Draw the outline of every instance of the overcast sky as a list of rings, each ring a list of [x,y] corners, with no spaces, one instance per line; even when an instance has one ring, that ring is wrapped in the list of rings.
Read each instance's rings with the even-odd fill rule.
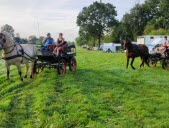
[[[59,32],[63,33],[66,40],[72,40],[72,41],[77,37],[78,33],[78,28],[76,24],[76,18],[78,14],[82,9],[84,7],[88,6],[94,2],[96,0],[0,0],[0,27],[5,24],[9,24],[10,25],[15,29],[15,33],[20,33],[21,38],[22,37],[29,37],[30,35],[34,35],[38,36],[41,35],[46,36],[46,33],[49,32],[52,34],[53,38],[57,38]],[[143,0],[102,0],[102,2],[108,2],[113,4],[116,8],[117,13],[118,15],[116,18],[119,20],[121,20],[124,14],[130,10],[137,2],[143,3],[145,1]]]

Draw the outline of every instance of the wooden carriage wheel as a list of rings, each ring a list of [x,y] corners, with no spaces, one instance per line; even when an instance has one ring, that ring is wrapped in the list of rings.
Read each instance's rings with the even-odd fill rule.
[[[162,65],[163,69],[169,70],[169,57],[166,57],[163,62]]]
[[[57,67],[58,70],[58,74],[62,75],[66,73],[66,61],[64,59],[60,59],[62,60],[58,63],[58,69]]]
[[[154,67],[156,67],[157,63],[157,61],[156,61],[151,58],[150,58],[148,62],[149,62],[149,66],[153,68]]]
[[[73,57],[69,63],[69,70],[72,72],[76,72],[77,63],[75,58]]]

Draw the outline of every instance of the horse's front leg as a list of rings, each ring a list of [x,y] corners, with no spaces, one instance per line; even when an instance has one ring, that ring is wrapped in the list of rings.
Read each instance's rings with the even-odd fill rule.
[[[25,77],[26,79],[28,75],[29,65],[27,62],[25,65],[26,67]]]
[[[6,63],[7,75],[7,79],[9,79],[10,70],[10,66],[7,64]]]
[[[135,59],[136,58],[132,58],[131,65],[132,69],[136,70],[135,69],[133,65],[133,63]]]
[[[20,80],[23,81],[23,79],[21,69],[21,63],[17,63],[16,65],[18,70],[18,72],[20,76]]]
[[[127,61],[126,68],[127,70],[129,63],[129,59],[131,58],[127,57]]]

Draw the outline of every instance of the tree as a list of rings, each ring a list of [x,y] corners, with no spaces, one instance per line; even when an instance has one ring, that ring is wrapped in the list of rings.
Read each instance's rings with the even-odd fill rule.
[[[169,31],[166,30],[162,28],[156,30],[152,30],[148,35],[168,35],[169,33]]]
[[[14,37],[14,31],[13,27],[7,24],[5,26],[4,24],[1,28],[1,32],[4,31],[8,32],[9,33]]]
[[[38,40],[38,42],[40,45],[45,37],[44,36],[40,36]]]
[[[155,26],[150,24],[149,24],[145,27],[144,31],[144,35],[148,35],[151,31],[155,30]]]
[[[156,25],[158,28],[164,28],[165,30],[169,30],[169,1],[167,0],[161,0],[158,7],[159,7],[158,11],[159,9],[159,14],[157,18]]]
[[[103,3],[98,3],[97,1],[88,7],[83,8],[83,9],[79,14],[77,18],[77,25],[81,27],[80,28],[79,32],[80,36],[86,37],[87,40],[92,38],[94,40],[98,39],[98,43],[100,47],[101,41],[102,37],[103,39],[104,33],[105,32],[109,32],[111,30],[110,28],[115,25],[116,25],[117,21],[115,18],[116,15],[117,17],[117,11],[116,13],[115,8],[112,4],[108,3],[107,4]]]
[[[136,4],[130,11],[130,13],[125,14],[123,17],[122,21],[121,21],[124,28],[124,32],[127,36],[133,40],[136,40],[137,36],[142,35],[144,34],[144,30],[148,23],[149,24],[156,24],[156,21],[157,17],[160,17],[159,8],[159,6],[160,0],[146,0],[144,4]],[[156,26],[155,27],[156,29]]]
[[[78,46],[81,46],[87,44],[89,43],[85,40],[86,39],[81,36],[80,36],[76,38],[75,41]]]
[[[38,40],[36,36],[35,35],[31,35],[29,38],[29,41],[30,39],[31,43],[36,44],[37,40]]]

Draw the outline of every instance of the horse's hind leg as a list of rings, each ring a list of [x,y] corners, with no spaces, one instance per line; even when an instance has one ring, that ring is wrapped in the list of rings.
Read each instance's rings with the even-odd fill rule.
[[[28,75],[29,65],[27,62],[25,65],[26,67],[25,77],[26,79]]]
[[[21,81],[23,81],[23,79],[21,69],[21,64],[19,63],[16,64],[18,71],[18,72],[20,76]]]
[[[136,70],[135,69],[133,65],[133,63],[135,59],[136,58],[132,58],[131,65],[132,69]]]
[[[10,66],[6,64],[7,74],[7,79],[9,79],[10,70]]]

